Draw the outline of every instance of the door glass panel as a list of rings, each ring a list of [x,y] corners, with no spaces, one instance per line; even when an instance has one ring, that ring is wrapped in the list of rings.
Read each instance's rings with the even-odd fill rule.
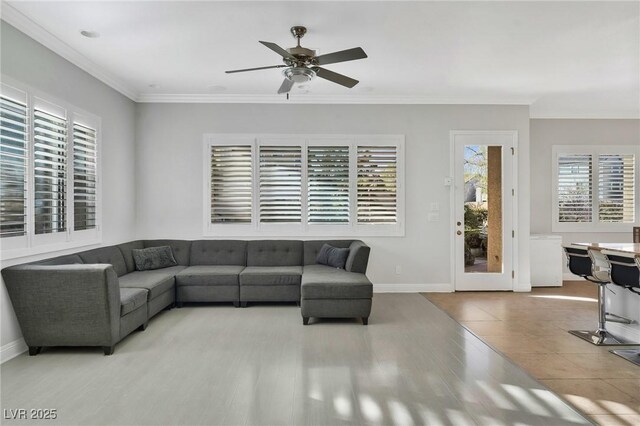
[[[464,250],[465,273],[503,273],[503,223],[502,198],[503,194],[502,175],[502,146],[476,145],[465,145],[464,151]]]

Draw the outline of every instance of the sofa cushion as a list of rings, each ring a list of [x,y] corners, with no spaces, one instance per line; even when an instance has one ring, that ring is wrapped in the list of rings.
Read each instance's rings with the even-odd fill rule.
[[[258,241],[249,241],[247,244],[247,266],[301,266],[303,257],[303,245],[302,241],[296,240],[260,240]]]
[[[373,288],[371,283],[364,274],[351,272],[322,265],[308,265],[303,268],[301,291],[302,298],[307,299],[353,299],[372,298]]]
[[[144,249],[144,244],[142,240],[138,240],[134,241],[117,245],[117,246],[122,253],[127,269],[127,273],[135,271],[135,262],[133,258],[132,249]]]
[[[191,241],[183,240],[168,240],[144,240],[144,248],[152,247],[165,246],[170,246],[172,250],[174,256],[179,265],[185,266],[189,266],[190,259],[190,255]]]
[[[135,271],[119,278],[120,288],[143,288],[149,291],[148,299],[151,300],[174,287],[175,281],[175,275],[185,268],[184,266],[173,266],[175,267],[146,271]]]
[[[193,242],[191,246],[190,265],[246,265],[246,250],[247,242],[235,240],[200,240]]]
[[[360,240],[356,240],[349,246],[350,252],[346,262],[345,269],[350,272],[355,272],[365,274],[367,269],[368,262],[370,251],[370,247]]]
[[[148,290],[141,288],[121,288],[120,291],[121,311],[120,315],[123,316],[146,304],[147,300],[147,296]]]
[[[321,249],[316,259],[316,263],[333,267],[333,268],[344,269],[349,252],[349,248],[339,248],[332,246],[328,244],[324,244]]]
[[[179,272],[176,276],[176,284],[179,286],[239,286],[239,281],[238,276],[245,267],[238,265],[198,265],[189,267]]]
[[[132,252],[136,266],[136,270],[142,271],[160,269],[174,266],[178,266],[170,246],[159,246],[157,247],[151,247],[143,249],[133,249]]]
[[[260,286],[265,285],[300,285],[302,273],[302,266],[247,266],[240,274],[240,285],[256,285]]]
[[[334,247],[343,248],[349,248],[353,240],[312,240],[308,241],[304,241],[304,265],[312,265],[316,264],[316,260],[319,253],[323,245],[326,244],[330,245]]]
[[[125,261],[121,251],[115,246],[108,246],[77,253],[85,264],[111,264],[115,270],[116,274],[120,277],[127,273],[127,269]]]

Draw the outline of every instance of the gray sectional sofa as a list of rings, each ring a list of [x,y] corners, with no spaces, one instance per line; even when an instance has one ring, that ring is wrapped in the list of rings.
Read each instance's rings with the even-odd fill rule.
[[[137,329],[145,330],[149,319],[164,309],[193,302],[231,302],[237,307],[252,302],[299,302],[304,325],[308,324],[311,317],[359,317],[366,326],[371,311],[372,285],[365,275],[370,251],[369,246],[358,240],[338,240],[318,241],[274,240],[241,241],[236,240],[140,240],[113,246],[104,247],[2,269],[2,275],[31,355],[36,355],[45,346],[101,346],[107,356],[112,354],[116,343]],[[170,246],[177,265],[153,270],[136,270],[133,249]],[[344,270],[316,263],[318,252],[325,243],[338,248],[350,248]]]

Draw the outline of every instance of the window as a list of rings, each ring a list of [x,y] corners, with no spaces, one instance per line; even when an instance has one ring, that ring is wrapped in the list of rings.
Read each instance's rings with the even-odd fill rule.
[[[268,145],[259,147],[259,204],[260,208],[259,219],[261,223],[294,223],[301,222],[302,214],[302,151],[300,146],[286,146]]]
[[[395,146],[358,146],[357,167],[358,174],[357,179],[358,211],[357,218],[359,223],[395,223],[397,219],[397,176],[396,172],[397,160],[397,150]]]
[[[210,146],[210,182],[211,194],[210,205],[211,209],[210,218],[211,223],[251,223],[252,205],[252,145],[240,145],[238,146]]]
[[[400,136],[360,136],[286,135],[282,136],[224,135],[205,135],[205,178],[209,183],[205,193],[205,236],[253,235],[278,236],[283,235],[336,236],[402,235],[404,231],[402,218],[403,206],[403,193],[400,189],[403,159],[401,152],[404,138]]]
[[[349,177],[349,146],[308,146],[307,151],[307,172],[308,194],[307,204],[309,223],[348,223],[350,210]]]
[[[598,175],[598,212],[600,222],[617,223],[635,223],[635,156],[632,154],[603,154],[598,157],[599,166]]]
[[[588,154],[567,154],[558,157],[558,176],[557,183],[558,187],[557,191],[558,195],[558,221],[564,223],[588,223],[592,222],[592,207],[593,203],[592,184],[592,155]]]
[[[558,232],[624,232],[629,231],[632,225],[638,222],[638,198],[638,174],[637,159],[640,154],[638,147],[628,146],[553,146],[554,168],[554,210],[553,231]]]
[[[79,231],[95,229],[97,225],[96,221],[97,205],[97,131],[82,124],[74,123],[73,128],[73,171],[74,175],[73,179],[74,201],[74,230]]]
[[[53,233],[66,231],[66,200],[67,168],[66,164],[67,148],[67,120],[35,108],[33,125],[34,131],[34,153],[33,168],[34,184],[35,234]]]
[[[27,229],[26,207],[27,185],[27,145],[28,117],[26,101],[15,100],[4,96],[0,96],[0,179],[2,183],[0,194],[0,234],[2,238],[22,236],[26,235]]]
[[[0,190],[2,255],[4,259],[60,250],[100,242],[99,220],[99,159],[98,155],[99,119],[60,101],[52,102],[33,90],[23,91],[2,83],[0,95],[0,159],[2,183]]]

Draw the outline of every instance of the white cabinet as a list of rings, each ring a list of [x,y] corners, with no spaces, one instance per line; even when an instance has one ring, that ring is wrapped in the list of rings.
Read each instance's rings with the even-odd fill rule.
[[[562,286],[564,254],[562,250],[562,240],[561,236],[555,235],[549,235],[535,234],[530,236],[530,253],[531,275],[531,287],[541,287]]]

